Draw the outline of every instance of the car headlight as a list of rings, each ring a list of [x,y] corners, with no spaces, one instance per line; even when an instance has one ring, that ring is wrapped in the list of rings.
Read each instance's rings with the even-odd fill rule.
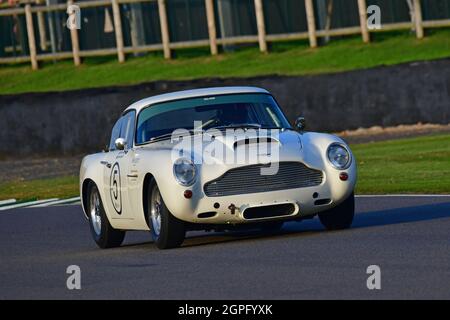
[[[350,153],[347,149],[346,147],[339,143],[333,143],[328,147],[327,154],[329,160],[333,167],[337,168],[335,169],[343,170],[348,168],[351,162],[351,157]]]
[[[175,178],[178,182],[179,183],[184,186],[189,186],[193,184],[195,180],[196,176],[196,169],[194,164],[189,159],[183,158],[181,158],[176,160],[173,166],[173,173]]]

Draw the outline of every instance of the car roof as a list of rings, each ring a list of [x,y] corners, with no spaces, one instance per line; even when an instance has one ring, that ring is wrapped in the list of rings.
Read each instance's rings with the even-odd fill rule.
[[[205,88],[189,90],[180,91],[158,95],[142,99],[130,105],[124,112],[131,110],[136,110],[138,114],[140,110],[150,105],[171,101],[183,99],[210,96],[229,94],[254,93],[258,93],[271,94],[266,90],[261,88],[255,87],[246,86],[240,87],[233,87],[217,87]]]

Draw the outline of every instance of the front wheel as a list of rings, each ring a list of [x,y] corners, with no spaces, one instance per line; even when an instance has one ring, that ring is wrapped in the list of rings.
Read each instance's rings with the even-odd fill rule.
[[[105,212],[100,196],[97,186],[92,182],[89,187],[88,194],[89,198],[88,207],[89,217],[89,221],[91,233],[95,241],[100,248],[108,248],[117,247],[121,245],[124,239],[125,235],[125,231],[117,230],[113,228],[110,224]]]
[[[349,229],[353,221],[354,216],[355,206],[354,193],[352,193],[344,202],[335,207],[331,209],[318,214],[321,222],[327,230],[334,230]]]
[[[153,178],[148,189],[147,202],[147,217],[152,237],[156,245],[160,249],[166,249],[180,247],[185,237],[185,227],[183,222],[172,215],[165,205],[156,182],[155,182]]]

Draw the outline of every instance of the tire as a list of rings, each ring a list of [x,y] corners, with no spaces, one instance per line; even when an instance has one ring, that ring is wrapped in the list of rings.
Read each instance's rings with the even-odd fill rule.
[[[272,233],[280,231],[282,229],[284,222],[282,221],[273,221],[269,222],[266,222],[262,224],[261,223],[260,229],[262,232],[267,233]]]
[[[147,196],[146,215],[152,237],[156,245],[160,249],[167,249],[180,247],[185,238],[185,224],[180,220],[173,216],[167,208],[162,198],[155,180],[152,178],[147,189]]]
[[[100,196],[97,186],[93,183],[91,183],[88,188],[88,212],[90,229],[94,240],[99,247],[103,249],[108,248],[119,247],[122,243],[124,239],[125,235],[125,231],[117,230],[113,228],[110,224],[105,212]]]
[[[346,229],[350,228],[353,221],[354,216],[355,206],[354,193],[352,193],[344,202],[335,207],[331,209],[318,214],[320,220],[324,227],[328,230],[339,230]]]

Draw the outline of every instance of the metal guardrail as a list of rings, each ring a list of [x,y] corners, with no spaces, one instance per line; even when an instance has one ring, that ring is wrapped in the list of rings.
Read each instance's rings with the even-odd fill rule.
[[[65,4],[58,4],[46,6],[39,5],[31,7],[29,3],[23,8],[17,8],[0,10],[0,16],[25,15],[26,19],[28,43],[30,56],[10,57],[0,58],[0,63],[16,63],[31,62],[32,69],[38,69],[38,61],[53,60],[73,58],[75,66],[81,65],[81,58],[87,57],[113,55],[117,54],[119,63],[125,62],[126,53],[136,53],[156,51],[163,51],[165,59],[171,59],[171,50],[186,48],[192,48],[210,46],[211,55],[218,55],[218,45],[228,45],[258,43],[261,52],[268,53],[267,42],[309,39],[310,47],[317,47],[317,38],[335,36],[342,36],[360,34],[364,43],[370,42],[370,33],[376,32],[411,29],[415,29],[416,37],[420,39],[424,37],[424,28],[433,28],[450,27],[450,19],[423,21],[420,0],[414,0],[414,22],[407,22],[384,24],[381,30],[369,30],[367,26],[367,7],[366,0],[357,0],[358,6],[360,25],[352,27],[320,30],[316,30],[315,15],[314,11],[313,0],[304,0],[305,4],[306,16],[308,30],[304,32],[277,34],[266,34],[266,29],[264,21],[264,8],[261,0],[254,0],[258,35],[227,37],[217,38],[217,33],[213,0],[205,0],[209,39],[191,41],[175,42],[170,42],[169,29],[166,8],[166,0],[105,0],[83,1],[75,2],[81,8],[88,8],[106,6],[112,6],[116,45],[115,48],[88,50],[79,50],[78,30],[74,29],[70,31],[72,52],[64,52],[37,54],[33,20],[33,14],[37,14],[39,19],[44,19],[38,15],[45,12],[60,11],[65,11],[70,4],[75,4],[70,0]],[[121,18],[120,4],[131,3],[141,3],[144,2],[157,2],[160,24],[162,43],[158,44],[128,47],[124,46]]]

